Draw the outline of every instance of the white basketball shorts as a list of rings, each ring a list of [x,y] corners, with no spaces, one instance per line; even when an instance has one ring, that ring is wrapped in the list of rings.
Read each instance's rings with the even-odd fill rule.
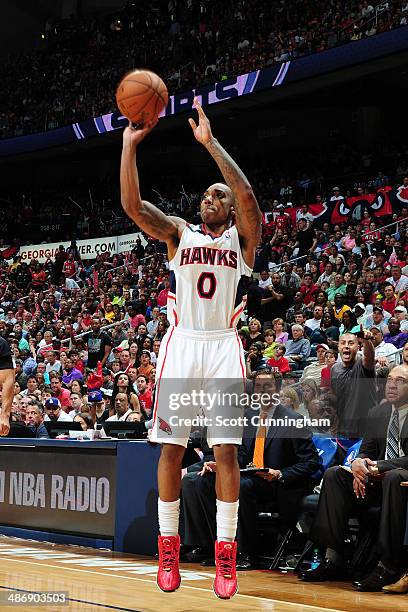
[[[210,447],[217,444],[241,444],[245,407],[245,364],[242,344],[235,329],[208,331],[194,331],[171,326],[162,340],[156,367],[156,384],[153,414],[153,426],[150,438],[152,442],[177,444],[186,447],[192,427],[206,427],[207,441]]]

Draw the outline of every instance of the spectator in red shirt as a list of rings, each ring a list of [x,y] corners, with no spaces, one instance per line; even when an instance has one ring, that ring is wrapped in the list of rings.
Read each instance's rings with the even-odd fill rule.
[[[331,384],[331,370],[332,366],[336,363],[338,357],[337,352],[333,349],[328,349],[325,354],[325,366],[322,370],[321,375],[321,381],[320,385],[322,389],[330,390]]]
[[[291,371],[291,367],[290,367],[288,359],[284,357],[286,350],[284,345],[279,344],[275,350],[275,358],[272,358],[267,361],[267,365],[273,369],[273,371],[278,371],[282,374]]]
[[[319,289],[317,285],[313,283],[313,277],[311,273],[305,273],[303,277],[303,282],[299,290],[302,294],[304,299],[303,300],[305,305],[313,305],[315,300],[316,294],[318,293]]]
[[[381,302],[382,308],[388,312],[393,316],[395,311],[395,308],[397,304],[397,299],[394,293],[394,289],[391,284],[387,284],[384,288],[384,297]]]
[[[150,417],[152,409],[152,392],[148,385],[148,380],[146,376],[139,374],[136,381],[138,393],[138,397],[141,408],[143,408],[145,412],[147,417]]]
[[[52,397],[57,398],[59,401],[63,410],[68,413],[71,408],[71,400],[70,398],[71,394],[68,389],[62,388],[61,383],[61,378],[56,374],[52,376],[50,385],[52,392]]]
[[[76,277],[75,276],[77,271],[77,265],[74,259],[74,254],[70,253],[67,260],[64,262],[63,266],[62,271],[66,279],[68,278],[72,279]]]
[[[157,298],[157,302],[158,306],[163,307],[167,305],[167,300],[170,286],[170,282],[167,278],[165,281],[165,289],[161,290]]]

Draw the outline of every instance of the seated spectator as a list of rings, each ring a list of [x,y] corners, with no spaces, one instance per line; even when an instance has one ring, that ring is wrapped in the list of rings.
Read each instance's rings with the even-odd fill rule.
[[[303,297],[303,303],[307,306],[313,306],[315,298],[319,290],[318,285],[313,282],[313,278],[312,274],[306,272],[303,277],[301,286],[299,290]]]
[[[386,311],[392,316],[394,315],[395,308],[397,304],[397,296],[395,295],[393,286],[390,284],[386,284],[383,291],[384,297],[381,302],[381,307]]]
[[[73,381],[74,380],[83,381],[83,374],[77,369],[74,366],[72,359],[68,357],[65,362],[65,365],[62,378],[62,383],[69,387],[70,387]]]
[[[402,348],[408,340],[408,332],[402,332],[400,328],[400,323],[396,317],[392,317],[388,320],[387,324],[389,332],[384,335],[384,342],[393,344],[397,349]]]
[[[395,363],[395,359],[397,351],[393,344],[389,343],[385,343],[383,338],[383,334],[380,328],[374,326],[370,328],[373,339],[372,339],[375,349],[375,360],[377,366],[388,366]]]
[[[69,416],[71,416],[74,420],[74,417],[78,414],[82,413],[84,410],[84,404],[82,395],[78,393],[71,392],[71,406],[72,410],[69,412]]]
[[[304,336],[304,330],[301,325],[293,324],[291,330],[293,339],[288,341],[286,344],[286,356],[292,369],[297,370],[301,369],[304,363],[304,361],[310,354],[310,342]]]
[[[308,334],[308,330],[315,331],[315,330],[320,328],[323,315],[323,307],[320,305],[315,305],[314,309],[313,310],[313,318],[309,319],[306,320],[305,325],[305,332],[307,336]]]
[[[367,316],[365,322],[365,327],[368,329],[373,326],[379,328],[383,334],[388,333],[388,329],[387,322],[390,317],[388,313],[378,306],[374,306],[372,310],[372,315]]]
[[[275,351],[275,356],[267,360],[267,366],[271,368],[272,372],[278,371],[282,374],[288,373],[291,369],[288,359],[285,358],[286,348],[283,344],[278,344]]]
[[[62,409],[60,401],[56,397],[52,397],[45,400],[45,408],[46,414],[44,418],[45,421],[53,421],[68,422],[72,422],[73,419]]]
[[[298,429],[294,432],[291,427],[283,427],[278,433],[272,419],[279,419],[283,418],[298,419],[298,414],[279,404],[275,406],[271,403],[263,406],[260,412],[248,411],[248,424],[244,430],[243,441],[238,452],[238,458],[241,469],[252,463],[258,467],[269,467],[268,472],[251,475],[241,474],[238,527],[237,533],[239,556],[237,560],[237,569],[248,570],[256,568],[259,549],[259,536],[256,523],[257,504],[263,501],[275,501],[282,521],[286,524],[295,524],[298,516],[299,501],[312,486],[312,475],[319,468],[320,462],[317,452],[312,442],[310,430],[306,427]],[[185,521],[185,544],[199,546],[213,556],[213,536],[215,532],[215,474],[217,467],[216,461],[205,462],[201,472],[191,472],[186,474],[182,480],[183,506]],[[277,390],[274,377],[267,373],[259,372],[256,379],[254,392],[272,396]]]
[[[356,510],[360,513],[373,506],[382,506],[377,541],[380,559],[378,564],[367,578],[353,583],[354,588],[360,591],[381,591],[384,586],[393,583],[400,575],[407,514],[407,492],[399,485],[408,479],[407,460],[404,456],[407,452],[408,370],[406,366],[396,366],[388,375],[385,390],[386,403],[382,403],[373,409],[367,422],[367,429],[358,456],[352,463],[351,472],[337,466],[329,468],[324,475],[317,514],[315,518],[310,536],[311,540],[326,550],[325,559],[317,568],[306,572],[301,577],[305,582],[337,581],[345,578],[344,542],[348,520]],[[380,473],[385,475],[379,478]],[[399,456],[402,450],[403,456]]]
[[[138,376],[140,375],[144,376],[148,378],[153,368],[153,366],[151,363],[151,355],[150,350],[143,350],[141,351],[140,360],[140,365],[137,369],[137,372]]]
[[[325,354],[325,366],[321,372],[321,378],[320,387],[325,390],[329,390],[331,387],[331,369],[336,362],[338,357],[337,351],[333,349],[328,349]]]
[[[128,374],[124,372],[119,372],[114,379],[114,384],[112,392],[112,407],[115,408],[115,400],[117,393],[125,393],[128,398],[128,403],[131,410],[139,412],[140,410],[140,406],[138,398],[136,393],[134,392],[131,381]]]
[[[336,273],[333,286],[330,286],[327,291],[328,299],[331,303],[334,300],[336,294],[346,295],[346,284],[344,283],[344,279],[343,274]]]
[[[281,404],[294,411],[299,411],[300,403],[299,397],[297,391],[293,387],[289,386],[285,386],[281,388],[280,394]]]
[[[273,330],[275,333],[275,341],[278,342],[283,343],[287,342],[288,338],[288,333],[284,330],[284,326],[285,324],[283,319],[278,317],[279,318],[275,318],[272,322],[272,326]]]
[[[26,414],[26,423],[29,429],[34,433],[36,438],[49,438],[48,433],[44,425],[44,410],[41,402],[32,399],[27,407]]]
[[[68,412],[71,406],[70,396],[71,394],[69,390],[62,387],[61,383],[61,379],[58,374],[54,373],[51,379],[50,386],[52,391],[53,397],[58,399],[62,408],[67,412]]]
[[[346,304],[345,303],[344,297],[341,293],[336,293],[334,299],[333,313],[335,318],[340,322],[342,321],[343,316],[345,311],[351,310],[351,308]]]
[[[303,381],[306,379],[311,379],[315,381],[318,386],[320,386],[321,380],[321,375],[322,371],[325,366],[325,355],[329,348],[326,344],[318,344],[316,348],[317,360],[311,363],[304,369],[300,380]]]
[[[255,318],[251,320],[249,324],[248,345],[252,344],[257,341],[261,341],[262,342],[264,341],[264,337],[262,331],[262,326],[261,322],[257,319],[255,319]]]
[[[266,361],[263,355],[263,346],[261,342],[256,342],[250,345],[246,360],[246,376],[250,379],[255,378],[257,370],[265,369]]]
[[[393,265],[391,268],[391,277],[387,278],[386,282],[392,285],[395,293],[401,295],[408,290],[408,276],[404,275],[399,265]]]
[[[318,385],[314,379],[304,379],[301,383],[301,388],[303,401],[301,403],[299,409],[299,413],[309,418],[313,418],[310,416],[318,411],[320,390]]]
[[[136,382],[139,402],[140,406],[140,410],[143,418],[143,420],[147,420],[151,417],[152,413],[152,406],[153,402],[152,397],[152,392],[148,385],[148,378],[142,374],[138,374]]]
[[[408,331],[408,327],[407,310],[404,306],[398,305],[397,305],[394,312],[396,319],[399,321],[400,325],[401,332],[406,332]]]
[[[358,333],[361,329],[357,322],[357,318],[355,314],[352,310],[348,310],[343,313],[342,322],[339,329],[339,334],[342,335],[346,333],[350,333],[354,334]]]
[[[115,414],[112,416],[106,419],[106,421],[125,421],[129,415],[133,411],[129,405],[129,401],[128,396],[125,392],[118,392],[115,397],[114,404]]]
[[[94,429],[94,423],[92,418],[90,414],[85,412],[81,413],[79,413],[74,416],[73,421],[79,423],[80,423],[81,426],[83,431],[92,430]]]
[[[278,344],[275,340],[275,333],[273,329],[269,328],[265,330],[264,334],[266,347],[263,352],[265,358],[274,358],[276,353],[276,349]]]

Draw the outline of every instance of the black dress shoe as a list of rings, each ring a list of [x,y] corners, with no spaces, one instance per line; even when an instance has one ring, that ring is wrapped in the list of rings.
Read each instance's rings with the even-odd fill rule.
[[[193,551],[188,552],[185,556],[186,561],[192,563],[200,563],[204,560],[208,559],[211,555],[211,551],[207,549],[205,549],[201,547],[197,547],[192,550]]]
[[[334,581],[343,580],[346,578],[345,574],[345,570],[343,567],[337,566],[327,559],[324,559],[317,568],[307,571],[299,575],[299,579],[306,582],[315,582]]]
[[[400,574],[391,573],[381,566],[377,565],[370,575],[362,581],[353,581],[353,588],[359,591],[368,592],[381,592],[383,587],[390,584],[394,583],[398,578]]]
[[[255,561],[251,556],[240,553],[239,553],[237,558],[236,565],[236,570],[241,571],[247,571],[256,569],[256,565]]]

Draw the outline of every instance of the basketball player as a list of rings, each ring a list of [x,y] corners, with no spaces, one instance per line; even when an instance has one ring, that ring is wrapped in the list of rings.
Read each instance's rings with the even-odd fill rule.
[[[171,592],[180,587],[179,560],[180,539],[178,533],[180,494],[181,466],[190,431],[188,424],[184,427],[182,416],[194,417],[193,407],[179,407],[180,426],[171,425],[168,397],[162,390],[173,382],[183,391],[192,379],[199,380],[205,386],[217,379],[222,383],[227,380],[239,380],[243,391],[244,366],[243,351],[235,327],[242,310],[242,278],[251,275],[256,249],[261,233],[261,214],[250,184],[240,169],[212,134],[210,123],[197,99],[193,103],[198,112],[199,123],[189,119],[196,140],[205,147],[218,165],[226,184],[216,182],[205,190],[201,202],[201,215],[203,224],[193,227],[181,218],[166,215],[150,203],[142,200],[139,190],[139,180],[135,161],[137,146],[154,126],[137,129],[130,126],[124,130],[121,169],[121,199],[124,210],[144,232],[167,243],[170,274],[170,288],[168,304],[168,315],[171,325],[162,341],[157,362],[156,396],[153,415],[154,421],[151,440],[163,444],[158,469],[159,502],[158,507],[160,535],[159,540],[159,565],[157,582],[161,590]],[[208,444],[213,447],[216,462],[217,538],[215,545],[216,575],[214,583],[215,595],[228,600],[237,591],[236,568],[236,534],[240,477],[236,447],[241,443],[242,427],[230,430],[208,426]]]
[[[14,381],[15,377],[13,360],[11,355],[10,346],[4,338],[0,337],[0,385],[2,389],[0,417],[0,436],[7,436],[10,430],[10,426],[9,422],[12,403],[14,392]]]

